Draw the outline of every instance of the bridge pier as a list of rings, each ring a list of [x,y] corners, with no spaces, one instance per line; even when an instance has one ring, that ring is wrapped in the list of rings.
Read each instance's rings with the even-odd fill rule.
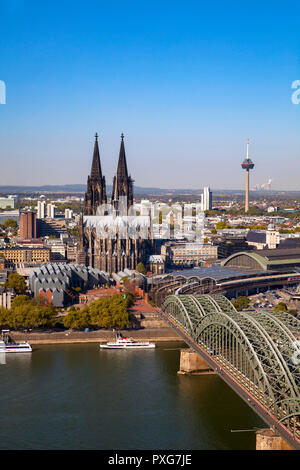
[[[283,438],[279,436],[276,432],[269,428],[265,429],[262,429],[256,432],[256,450],[293,450],[286,442]]]
[[[186,375],[193,375],[212,374],[216,374],[203,359],[200,355],[196,353],[193,349],[189,348],[185,348],[180,350],[180,369],[177,374]]]

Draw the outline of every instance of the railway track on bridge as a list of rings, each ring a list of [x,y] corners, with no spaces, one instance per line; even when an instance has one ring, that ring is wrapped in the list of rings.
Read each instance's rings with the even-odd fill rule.
[[[160,310],[156,308],[159,315],[185,342],[189,346],[202,357],[211,368],[272,428],[294,449],[300,450],[300,421],[299,368],[284,363],[285,358],[280,355],[279,347],[271,336],[264,332],[263,328],[257,325],[257,320],[242,316],[229,303],[227,299],[223,300],[220,296],[206,296],[185,296],[184,309],[180,312],[179,296],[169,296]],[[238,343],[229,332],[221,329],[222,320],[236,322],[237,314],[241,316],[241,321],[246,319],[250,326],[258,328],[271,351],[269,358],[267,352],[259,351],[255,358],[250,356],[253,349],[252,338],[248,341],[251,351],[245,356],[247,337],[237,348]],[[282,341],[284,329],[277,318]],[[259,337],[255,346],[257,352],[264,344],[259,345]],[[293,338],[292,333],[286,332],[287,336]],[[201,322],[208,326],[201,329]],[[269,368],[269,377],[264,373]],[[227,312],[222,312],[221,306],[223,306]],[[218,326],[212,324],[218,320]],[[233,346],[232,351],[228,345]],[[276,357],[278,364],[274,363]],[[197,304],[199,314],[197,315]],[[213,340],[209,335],[213,335]],[[293,330],[295,326],[293,322]]]

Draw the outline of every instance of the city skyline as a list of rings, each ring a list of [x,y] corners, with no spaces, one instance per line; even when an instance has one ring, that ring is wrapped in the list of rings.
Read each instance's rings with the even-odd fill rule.
[[[118,139],[122,131],[125,135],[128,163],[134,170],[135,186],[177,189],[186,188],[243,189],[244,175],[240,167],[244,157],[247,138],[251,139],[251,155],[257,164],[251,176],[251,189],[272,179],[272,188],[280,190],[300,190],[297,176],[300,170],[299,149],[299,107],[291,102],[292,82],[300,77],[299,62],[299,5],[291,1],[284,5],[261,5],[256,1],[247,6],[228,1],[209,6],[191,0],[183,6],[178,2],[153,3],[151,8],[135,2],[125,5],[118,1],[111,7],[102,2],[77,3],[70,11],[68,4],[54,2],[52,7],[34,2],[29,6],[21,1],[1,3],[3,37],[5,41],[1,48],[0,80],[5,81],[7,94],[6,105],[0,105],[1,170],[0,185],[84,184],[90,163],[90,150],[95,132],[99,134],[101,160],[109,185],[115,171],[114,162],[118,154]]]

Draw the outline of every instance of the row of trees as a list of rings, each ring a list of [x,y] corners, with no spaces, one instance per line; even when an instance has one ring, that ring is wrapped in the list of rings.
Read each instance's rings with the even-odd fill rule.
[[[32,299],[25,295],[19,295],[13,299],[11,309],[0,307],[0,328],[8,327],[16,330],[26,328],[44,328],[59,327],[72,328],[80,330],[88,327],[97,328],[124,328],[130,325],[130,321],[128,309],[133,303],[133,296],[129,293],[122,295],[114,295],[109,298],[104,298],[94,302],[80,310],[72,306],[70,310],[65,316],[57,316],[57,309],[51,305],[44,304],[41,299]]]
[[[60,327],[71,328],[80,330],[88,327],[97,328],[125,328],[130,325],[130,321],[128,309],[133,303],[133,296],[128,293],[124,295],[114,295],[109,298],[105,298],[94,302],[80,310],[72,307],[67,315],[58,317],[57,311],[53,306],[45,305],[37,299],[31,299],[25,295],[19,295],[13,300],[11,309],[6,309],[0,306],[0,327],[8,327],[16,330],[26,328],[43,328]]]
[[[0,306],[0,323],[1,327],[8,327],[16,330],[24,328],[37,328],[52,327],[57,324],[57,313],[55,308],[41,303],[35,299],[31,299],[25,295],[20,295],[14,298],[10,309],[6,309]]]
[[[248,225],[239,225],[231,226],[227,223],[224,221],[220,221],[216,223],[216,228],[216,229],[212,229],[211,228],[211,233],[217,233],[217,231],[215,230],[220,230],[229,228],[246,229],[246,228],[252,230],[266,230],[266,226],[258,224],[256,225],[246,224]]]
[[[109,298],[104,298],[94,302],[80,310],[72,307],[68,313],[63,319],[63,325],[67,328],[77,329],[79,330],[90,327],[95,328],[127,328],[130,324],[130,317],[127,309],[133,304],[133,297],[129,292],[123,295],[114,295]]]
[[[222,214],[230,215],[235,216],[244,215],[245,210],[243,206],[240,210],[230,209],[225,209],[219,210],[213,209],[215,210],[205,211],[208,216],[216,216]],[[280,217],[288,218],[294,220],[300,220],[300,211],[296,210],[295,212],[291,212],[282,210],[280,210],[273,214]],[[267,210],[261,209],[256,206],[250,206],[247,215],[250,216],[270,216],[270,213],[267,212]]]

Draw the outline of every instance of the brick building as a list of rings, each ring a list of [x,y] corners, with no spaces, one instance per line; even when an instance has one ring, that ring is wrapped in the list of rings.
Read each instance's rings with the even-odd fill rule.
[[[22,211],[20,214],[20,226],[19,230],[20,234],[20,238],[25,239],[33,239],[37,238],[37,227],[36,216],[36,212],[32,211]]]

